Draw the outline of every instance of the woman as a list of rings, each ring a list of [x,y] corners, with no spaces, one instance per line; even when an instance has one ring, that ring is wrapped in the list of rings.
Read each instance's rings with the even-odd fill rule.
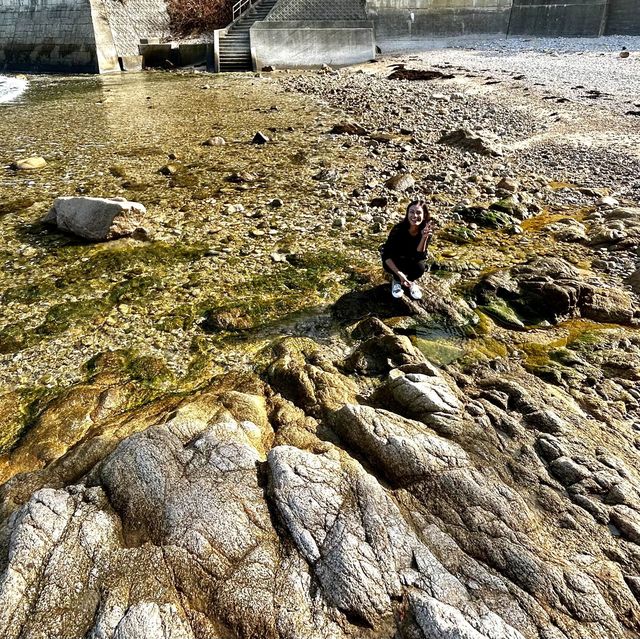
[[[417,300],[422,299],[422,292],[416,281],[425,273],[426,265],[427,249],[434,230],[434,223],[424,201],[418,200],[409,203],[404,220],[393,227],[387,240],[382,249],[382,258],[384,270],[392,275],[391,291],[394,298],[402,298],[406,287],[412,299]]]

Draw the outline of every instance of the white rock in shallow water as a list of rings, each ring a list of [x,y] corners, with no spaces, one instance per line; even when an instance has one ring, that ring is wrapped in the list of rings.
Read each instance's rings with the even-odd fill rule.
[[[45,159],[41,157],[37,156],[27,158],[20,160],[18,160],[12,164],[12,168],[16,170],[38,170],[45,167],[47,163]]]
[[[55,200],[53,205],[43,222],[56,224],[60,230],[67,231],[89,240],[110,240],[131,235],[136,231],[144,228],[146,209],[142,204],[119,198],[69,197],[60,197]]]

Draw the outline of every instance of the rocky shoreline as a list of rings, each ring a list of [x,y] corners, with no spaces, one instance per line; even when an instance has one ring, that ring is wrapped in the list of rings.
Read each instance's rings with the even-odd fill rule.
[[[150,74],[147,85],[108,86],[62,94],[60,108],[41,95],[32,104],[34,118],[50,117],[56,108],[124,115],[118,125],[80,145],[60,129],[56,144],[45,149],[44,120],[30,139],[15,133],[18,111],[9,111],[0,129],[13,143],[12,155],[41,151],[48,165],[28,178],[8,168],[0,182],[5,268],[0,346],[5,390],[0,397],[0,635],[12,637],[278,637],[375,637],[499,639],[631,638],[640,633],[640,437],[640,320],[638,254],[640,243],[640,118],[621,114],[606,101],[549,99],[543,89],[468,68],[449,51],[391,58],[357,68],[241,77],[214,84],[207,76]],[[38,224],[65,179],[79,195],[124,195],[145,204],[153,222],[150,237],[87,245]],[[408,199],[424,196],[440,221],[423,302],[392,301],[378,263],[377,248]],[[236,123],[211,124],[216,99],[239,109]],[[170,137],[173,117],[186,117],[185,95],[193,102],[186,139]],[[264,146],[250,144],[258,129],[271,139]],[[140,127],[151,107],[157,124]],[[134,154],[132,128],[141,129]],[[215,133],[225,144],[205,144]],[[240,115],[248,100],[255,110]]]

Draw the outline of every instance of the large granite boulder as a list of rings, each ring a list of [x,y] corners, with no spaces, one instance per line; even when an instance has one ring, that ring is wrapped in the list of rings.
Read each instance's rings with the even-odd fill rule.
[[[102,379],[100,394],[88,383],[69,390],[39,418],[31,440],[27,432],[23,444],[43,457],[18,456],[22,472],[0,486],[0,637],[81,639],[261,637],[267,639],[372,639],[376,637],[499,639],[623,639],[640,634],[640,516],[640,474],[637,470],[634,428],[640,414],[627,362],[638,356],[633,343],[626,346],[630,359],[615,358],[609,342],[564,360],[592,379],[589,386],[568,389],[551,385],[515,363],[476,362],[458,370],[439,370],[423,357],[391,369],[384,380],[362,368],[352,377],[344,373],[345,352],[304,339],[283,339],[262,353],[262,377],[228,374],[189,394],[157,397],[143,406],[130,407],[132,396],[117,389],[120,378]],[[369,354],[394,335],[373,319],[352,333],[365,341]],[[46,435],[63,440],[65,422],[73,431],[62,444],[49,442]]]
[[[146,209],[142,204],[119,198],[75,197],[58,197],[43,222],[54,224],[62,231],[69,232],[85,239],[96,241],[105,241],[130,236],[137,232],[145,231],[145,224],[149,224],[146,218]]]

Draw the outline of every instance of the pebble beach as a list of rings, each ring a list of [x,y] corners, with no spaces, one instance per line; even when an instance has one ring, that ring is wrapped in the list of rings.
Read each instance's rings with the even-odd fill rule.
[[[640,38],[615,38],[576,40],[466,40],[434,49],[408,42],[387,43],[376,62],[345,69],[215,77],[201,72],[154,73],[118,78],[34,78],[17,102],[4,104],[1,131],[4,142],[0,198],[4,204],[4,301],[0,326],[4,332],[1,381],[10,387],[67,384],[81,379],[84,364],[97,352],[131,347],[165,359],[177,375],[187,372],[195,351],[217,349],[220,369],[250,363],[261,339],[232,336],[260,324],[270,336],[281,330],[297,332],[295,313],[320,310],[355,285],[353,281],[381,281],[377,248],[410,197],[426,196],[444,223],[456,223],[456,207],[501,197],[495,186],[504,176],[522,182],[525,202],[542,211],[582,211],[604,194],[631,204],[640,198],[640,110],[636,88],[640,86]],[[145,256],[130,269],[119,257],[112,273],[83,269],[82,262],[97,263],[117,245],[87,246],[42,228],[39,222],[57,196],[75,194],[124,197],[144,203],[152,213],[154,246],[162,247],[160,263]],[[441,243],[434,249],[454,270],[476,264],[499,266],[537,251],[536,239],[525,234],[506,253],[501,239],[467,251]],[[500,157],[485,157],[437,143],[443,131],[463,127],[490,133],[503,149]],[[451,78],[417,82],[387,79],[395,66],[447,73]],[[7,168],[16,158],[32,154],[45,155],[49,167],[37,174],[22,175]],[[48,318],[106,297],[115,301],[48,330]],[[607,267],[618,278],[628,277],[637,267],[635,255],[621,252]],[[379,137],[334,135],[331,127],[346,120],[355,121]],[[334,258],[319,268],[318,280],[304,276],[312,257],[330,249]],[[405,193],[385,187],[390,177],[410,172],[416,184]],[[264,130],[273,142],[258,150],[249,143],[257,130]],[[201,143],[212,135],[224,136],[229,144],[213,151]],[[164,177],[158,170],[176,157],[179,175]],[[115,289],[132,279],[142,281],[137,290],[120,294]],[[138,252],[148,249],[124,239],[118,248]],[[385,199],[384,207],[370,205],[376,196]],[[213,316],[214,334],[202,327]],[[286,284],[291,270],[301,280]],[[223,115],[237,108],[234,122]],[[175,268],[159,268],[171,263],[176,248]],[[23,210],[15,195],[26,197]],[[618,56],[625,45],[630,57]],[[9,87],[25,81],[7,80]],[[257,272],[266,276],[256,285]]]

